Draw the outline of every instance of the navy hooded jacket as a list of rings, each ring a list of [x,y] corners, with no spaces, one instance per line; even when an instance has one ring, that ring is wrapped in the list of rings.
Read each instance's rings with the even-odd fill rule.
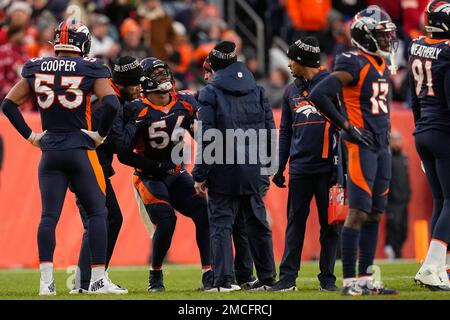
[[[263,88],[257,85],[254,76],[242,62],[236,62],[231,65],[216,72],[208,84],[199,93],[199,105],[198,118],[201,122],[197,134],[203,136],[208,129],[218,129],[223,136],[223,144],[212,142],[205,139],[201,142],[205,154],[206,149],[214,145],[218,146],[216,155],[223,151],[223,162],[219,160],[211,164],[206,164],[203,157],[201,163],[197,153],[196,164],[193,171],[194,180],[199,182],[206,181],[209,190],[217,193],[233,195],[251,194],[261,192],[268,183],[268,177],[261,174],[261,158],[257,155],[261,152],[270,156],[271,130],[275,128],[273,114]],[[267,145],[267,150],[260,150],[260,143],[250,143],[250,139],[246,139],[238,146],[242,149],[245,143],[245,164],[237,164],[238,143],[233,143],[231,139],[226,139],[226,132],[239,129],[249,132],[253,130],[257,136],[261,133],[260,129],[266,129]],[[244,152],[240,152],[241,157]]]

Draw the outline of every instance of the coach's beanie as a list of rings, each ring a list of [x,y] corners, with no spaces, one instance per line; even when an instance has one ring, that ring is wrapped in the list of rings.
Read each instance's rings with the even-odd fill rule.
[[[225,68],[237,61],[237,57],[236,46],[233,42],[227,41],[222,41],[215,46],[213,50],[212,49],[208,56],[210,61],[211,68],[215,71]]]
[[[318,40],[314,37],[306,37],[298,40],[293,43],[289,48],[287,52],[287,56],[291,59],[302,65],[310,67],[317,68],[320,66],[320,49]]]
[[[113,67],[112,75],[114,83],[119,85],[126,86],[133,86],[141,84],[139,80],[142,77],[143,73],[142,67],[140,65],[137,59],[130,56],[125,56],[118,58]]]

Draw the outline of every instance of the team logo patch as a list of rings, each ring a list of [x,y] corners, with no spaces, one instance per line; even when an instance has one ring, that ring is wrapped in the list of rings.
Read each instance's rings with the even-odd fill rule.
[[[320,114],[315,107],[309,101],[305,100],[304,100],[297,103],[296,104],[293,109],[296,113],[300,113],[304,114],[307,118],[308,119],[311,114],[315,114],[320,115]]]

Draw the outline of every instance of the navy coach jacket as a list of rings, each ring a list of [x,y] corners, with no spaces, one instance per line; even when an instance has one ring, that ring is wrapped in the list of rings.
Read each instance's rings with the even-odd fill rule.
[[[224,69],[218,70],[213,76],[207,86],[200,90],[198,99],[199,103],[198,119],[202,122],[196,135],[203,135],[209,129],[218,129],[223,137],[223,144],[216,144],[223,153],[223,162],[217,161],[212,164],[207,164],[202,160],[200,164],[197,154],[196,164],[193,171],[194,180],[199,182],[206,181],[209,190],[218,193],[233,195],[251,194],[260,192],[268,183],[268,177],[261,174],[261,159],[258,155],[260,147],[258,143],[249,143],[249,139],[245,139],[245,164],[236,164],[238,143],[234,143],[233,151],[234,159],[231,154],[230,148],[234,142],[226,138],[226,131],[230,129],[234,130],[238,129],[254,131],[258,135],[260,129],[266,129],[267,149],[262,153],[270,155],[270,135],[271,129],[275,129],[273,114],[263,88],[257,85],[254,76],[242,62],[236,62]],[[203,150],[211,143],[217,143],[203,140],[202,144]],[[250,162],[249,159],[256,156],[257,163]],[[226,163],[226,159],[233,159],[232,163]]]
[[[309,81],[298,78],[286,88],[283,99],[282,112],[282,117],[280,127],[279,154],[280,170],[284,170],[289,158],[289,174],[294,175],[315,174],[332,172],[334,168],[333,163],[336,143],[334,135],[336,130],[318,111],[308,99],[309,92],[323,79],[331,73],[325,70],[321,70]]]

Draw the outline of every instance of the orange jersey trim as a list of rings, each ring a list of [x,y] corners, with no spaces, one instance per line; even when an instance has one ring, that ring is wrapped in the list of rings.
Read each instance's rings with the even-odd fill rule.
[[[427,37],[425,37],[424,41],[426,42],[424,43],[430,44],[434,44],[448,41],[448,39],[434,39]]]
[[[345,105],[347,112],[348,118],[351,124],[364,129],[364,123],[362,115],[361,105],[360,100],[362,86],[366,78],[368,72],[370,68],[370,64],[366,64],[362,69],[360,73],[359,80],[356,86],[348,87],[343,87],[343,97]]]
[[[103,170],[99,162],[97,154],[95,150],[87,150],[89,160],[94,171],[95,176],[99,186],[103,194],[106,195],[106,183],[104,175]]]
[[[187,102],[182,100],[177,100],[180,102],[181,102],[183,106],[187,109],[188,109],[189,113],[189,117],[192,117],[194,113],[193,108],[191,104]]]
[[[348,162],[349,174],[350,178],[354,184],[365,191],[372,197],[372,192],[363,174],[361,166],[360,151],[360,147],[356,144],[345,141],[348,151]]]
[[[311,124],[322,124],[326,122],[327,121],[323,120],[321,121],[312,121],[308,122],[296,123],[291,126],[301,126]]]
[[[361,51],[360,51],[363,56],[367,58],[372,66],[381,74],[383,74],[385,70],[386,66],[385,60],[384,59],[380,57],[382,61],[381,65],[378,64],[376,59],[372,56]]]
[[[145,186],[141,179],[137,176],[133,176],[133,180],[135,188],[137,189],[139,193],[144,204],[149,205],[151,204],[162,203],[169,205],[171,204],[166,201],[159,199],[148,190]]]
[[[178,100],[174,99],[171,95],[172,99],[171,102],[168,104],[164,106],[158,106],[149,101],[146,97],[142,98],[142,102],[147,105],[151,107],[155,110],[157,110],[161,111],[165,113],[168,111],[170,111],[177,101]]]
[[[111,87],[114,91],[117,96],[120,97],[121,97],[121,94],[119,89],[110,77],[109,80],[108,78]]]
[[[388,195],[390,189],[388,187],[381,195],[381,196],[385,196]]]
[[[330,123],[328,122],[326,122],[324,132],[324,137],[322,154],[322,158],[326,159],[327,157],[328,159],[329,151],[329,133]]]
[[[86,110],[85,115],[87,126],[87,130],[89,130],[89,132],[92,128],[92,119],[91,102],[91,94],[89,94],[86,99]]]

